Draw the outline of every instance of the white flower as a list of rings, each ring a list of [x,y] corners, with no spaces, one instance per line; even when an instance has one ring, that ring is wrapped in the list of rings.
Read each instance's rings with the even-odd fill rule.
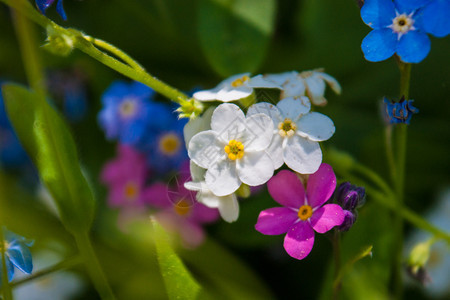
[[[201,168],[191,161],[190,165],[190,169],[192,181],[184,183],[185,188],[192,191],[196,191],[196,197],[197,201],[211,208],[218,208],[221,216],[224,220],[231,223],[237,220],[239,213],[239,205],[237,200],[237,196],[233,193],[229,195],[223,196],[216,196],[208,187],[205,181],[206,169]]]
[[[205,131],[211,129],[210,125],[211,121],[212,114],[214,110],[214,107],[209,107],[202,115],[197,117],[194,119],[190,119],[188,123],[184,126],[183,133],[184,138],[186,147],[189,145],[189,142],[192,137],[196,134],[202,131]]]
[[[258,75],[254,77],[250,77],[250,73],[244,73],[242,74],[235,75],[225,80],[220,83],[215,88],[208,90],[200,91],[193,94],[193,98],[194,98],[200,101],[217,101],[228,102],[238,100],[250,96],[253,92],[253,88],[274,88],[281,89],[281,87],[273,82],[265,79],[262,75]]]
[[[211,120],[211,130],[204,131],[197,134],[190,140],[188,148],[188,155],[197,165],[207,170],[205,177],[206,186],[217,196],[224,196],[229,195],[236,191],[242,183],[252,186],[264,184],[272,177],[274,169],[272,160],[265,151],[270,144],[273,134],[273,123],[268,115],[256,114],[246,118],[241,109],[236,105],[226,103],[217,107],[213,113]]]
[[[328,102],[324,96],[326,85],[327,83],[335,93],[340,94],[341,92],[341,87],[336,79],[325,73],[321,69],[306,71],[299,73],[294,71],[278,74],[268,74],[263,77],[283,87],[281,99],[292,97],[297,97],[306,95],[314,105],[324,106]]]
[[[247,116],[263,113],[271,117],[274,125],[273,138],[270,146],[267,151],[273,160],[275,169],[277,169],[283,165],[283,161],[290,168],[295,171],[302,174],[310,174],[316,172],[322,161],[322,153],[318,142],[329,139],[335,133],[335,127],[331,119],[324,115],[316,112],[310,112],[310,102],[307,97],[303,96],[298,98],[287,98],[282,100],[275,106],[269,103],[264,102],[255,104],[250,107]]]

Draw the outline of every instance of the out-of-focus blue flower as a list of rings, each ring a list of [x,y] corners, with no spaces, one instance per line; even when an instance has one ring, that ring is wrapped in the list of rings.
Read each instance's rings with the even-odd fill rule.
[[[12,169],[22,166],[30,162],[27,155],[20,143],[11,125],[6,113],[2,97],[0,91],[0,165]]]
[[[430,39],[425,32],[423,27],[428,21],[423,18],[423,13],[420,13],[417,9],[419,5],[426,3],[427,0],[413,0],[416,4],[413,6],[408,3],[411,0],[395,0],[394,2],[390,0],[366,0],[361,10],[361,16],[364,22],[373,29],[363,40],[361,47],[365,57],[369,61],[376,62],[386,60],[396,53],[404,63],[419,63],[428,55],[431,45]]]
[[[33,268],[32,259],[31,253],[29,249],[33,244],[33,240],[29,240],[10,231],[3,227],[2,229],[5,240],[4,239],[5,253],[5,258],[6,266],[8,273],[8,280],[11,281],[14,275],[14,266],[20,270],[25,273],[30,274]],[[0,272],[0,283],[2,279]],[[0,267],[2,267],[2,264],[0,260]]]
[[[389,123],[393,124],[397,124],[401,123],[409,125],[413,114],[420,112],[417,108],[412,105],[413,100],[407,100],[403,99],[399,102],[392,102],[386,98],[384,98],[386,116]]]
[[[36,0],[36,4],[39,9],[41,12],[41,13],[45,15],[46,11],[55,1],[56,0]],[[63,7],[63,0],[58,0],[57,3],[56,7],[58,14],[64,19],[62,20],[67,20],[67,17]]]
[[[148,133],[149,122],[159,123],[159,120],[164,117],[159,114],[150,103],[149,98],[155,93],[152,89],[138,82],[127,83],[122,81],[114,81],[105,92],[102,97],[103,108],[98,115],[98,121],[102,129],[105,131],[107,139],[112,140],[117,139],[122,143],[140,148]]]

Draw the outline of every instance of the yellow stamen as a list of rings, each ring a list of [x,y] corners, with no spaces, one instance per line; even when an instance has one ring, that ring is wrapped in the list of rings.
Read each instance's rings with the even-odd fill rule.
[[[312,216],[312,207],[308,205],[302,205],[298,211],[298,217],[303,221],[307,220],[308,219]]]
[[[235,140],[230,140],[228,146],[227,144],[224,148],[225,153],[228,154],[228,158],[232,160],[241,159],[244,155],[244,146],[242,143]]]
[[[414,20],[409,16],[405,14],[401,14],[394,18],[391,26],[393,30],[394,31],[398,33],[404,34],[410,30],[414,29],[413,24],[414,24]]]
[[[174,209],[175,211],[178,215],[183,216],[187,215],[191,210],[191,204],[187,201],[183,199],[181,199],[178,203],[174,205]]]
[[[297,128],[297,125],[289,118],[285,118],[285,120],[284,121],[279,123],[278,126],[280,136],[285,137],[290,137],[294,135]]]
[[[247,77],[246,75],[233,81],[231,84],[232,87],[238,87],[243,85],[246,81],[250,79],[248,75]]]
[[[179,138],[176,134],[172,133],[169,133],[165,135],[159,140],[159,148],[162,153],[169,156],[173,155],[177,153],[181,146],[181,143]]]
[[[136,197],[138,193],[138,189],[137,185],[133,182],[128,182],[125,187],[124,190],[124,194],[126,199],[129,200],[134,200]]]

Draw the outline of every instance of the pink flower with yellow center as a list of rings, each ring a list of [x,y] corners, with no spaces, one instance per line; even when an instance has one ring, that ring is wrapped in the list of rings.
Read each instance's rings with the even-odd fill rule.
[[[323,205],[332,195],[336,187],[336,178],[331,166],[327,164],[322,164],[314,174],[310,175],[306,187],[306,192],[303,184],[297,175],[290,171],[282,170],[267,183],[269,192],[275,201],[284,207],[275,207],[262,211],[255,226],[256,230],[266,235],[275,235],[286,234],[284,241],[284,247],[287,253],[292,257],[300,260],[305,258],[311,252],[314,242],[314,232],[324,233],[336,226],[341,225],[344,220],[344,213],[342,208],[336,204],[329,204]]]

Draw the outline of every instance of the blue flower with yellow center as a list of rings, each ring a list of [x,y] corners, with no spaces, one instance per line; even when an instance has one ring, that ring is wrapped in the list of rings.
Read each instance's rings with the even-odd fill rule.
[[[3,242],[5,257],[6,267],[8,275],[8,279],[10,282],[13,278],[14,274],[16,268],[25,273],[30,274],[33,268],[32,260],[32,256],[29,247],[33,246],[33,241],[29,240],[10,231],[3,227],[2,229],[5,240]],[[0,284],[2,280],[2,272],[0,272]],[[2,264],[0,260],[0,267],[2,267]]]
[[[373,29],[363,40],[361,47],[365,57],[369,61],[376,62],[385,60],[391,57],[392,55],[397,54],[404,63],[419,63],[427,56],[430,50],[431,43],[429,38],[424,30],[424,26],[429,20],[424,20],[423,15],[418,9],[417,5],[414,6],[410,5],[410,0],[366,0],[361,10],[361,17],[365,23]],[[418,0],[412,1],[417,2]]]
[[[35,0],[36,4],[41,13],[45,15],[46,11],[55,1],[56,0]],[[67,20],[67,17],[63,7],[63,0],[58,0],[56,6],[57,11],[59,15],[64,19],[62,20]]]

